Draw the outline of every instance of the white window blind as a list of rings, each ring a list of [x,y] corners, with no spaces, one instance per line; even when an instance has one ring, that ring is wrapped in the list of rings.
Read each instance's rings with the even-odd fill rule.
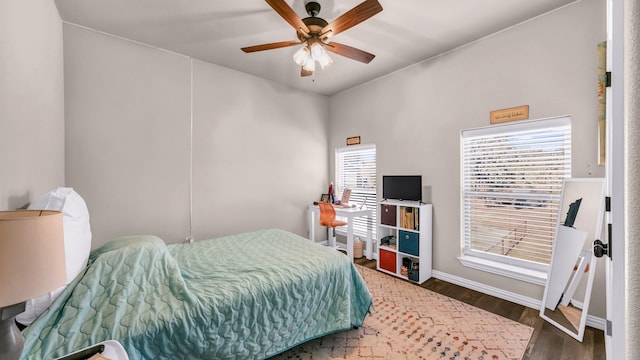
[[[345,188],[351,189],[350,202],[352,204],[360,205],[364,202],[367,207],[371,208],[376,206],[376,149],[375,145],[355,145],[336,149],[335,166],[336,182],[335,180],[336,192],[336,199],[341,199],[342,193]],[[362,237],[366,237],[367,231],[367,219],[363,217],[354,218],[354,234]],[[373,230],[373,239],[375,237],[376,214],[374,210],[370,225]]]
[[[570,177],[571,165],[571,123],[569,117],[558,118],[500,125],[484,128],[463,131],[461,135],[462,199],[463,232],[462,237],[464,254],[534,270],[544,270],[549,265],[557,221],[563,178]]]

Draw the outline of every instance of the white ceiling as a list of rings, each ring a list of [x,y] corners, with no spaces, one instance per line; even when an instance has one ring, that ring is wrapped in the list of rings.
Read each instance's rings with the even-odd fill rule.
[[[298,46],[245,54],[240,47],[297,39],[295,30],[263,0],[54,0],[64,21],[122,37],[279,82],[303,90],[330,95],[366,82],[450,50],[575,1],[569,0],[379,0],[384,10],[366,21],[335,36],[332,40],[361,49],[377,55],[368,65],[329,53],[335,62],[326,69],[317,68],[313,77],[300,77],[300,69],[291,59]],[[330,22],[363,0],[316,0],[323,6],[319,16]],[[303,0],[286,0],[301,18],[307,17]]]

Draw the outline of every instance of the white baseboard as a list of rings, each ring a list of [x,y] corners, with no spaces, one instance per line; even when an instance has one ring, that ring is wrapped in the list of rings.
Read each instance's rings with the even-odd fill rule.
[[[537,310],[541,308],[542,302],[541,300],[525,296],[497,288],[456,276],[439,271],[433,270],[431,275],[435,278],[457,285],[489,295]],[[605,319],[591,315],[587,315],[586,325],[595,329],[604,330],[606,321]]]

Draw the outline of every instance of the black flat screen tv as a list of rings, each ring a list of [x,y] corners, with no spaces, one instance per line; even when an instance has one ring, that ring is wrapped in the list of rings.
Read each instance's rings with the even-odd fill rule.
[[[395,175],[393,176],[383,175],[382,198],[385,199],[390,199],[410,201],[422,201],[422,186],[421,175]]]

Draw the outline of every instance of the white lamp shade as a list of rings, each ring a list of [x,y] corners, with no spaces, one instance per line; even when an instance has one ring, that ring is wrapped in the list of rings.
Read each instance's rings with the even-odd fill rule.
[[[329,55],[325,52],[324,53],[318,60],[318,64],[319,63],[322,69],[323,69],[332,64],[333,62],[333,61]]]
[[[307,71],[314,72],[315,70],[315,62],[313,58],[309,57],[307,61],[303,66],[303,69]]]
[[[308,60],[310,56],[309,51],[306,46],[304,46],[294,53],[293,58],[295,63],[296,62],[299,66],[303,66]]]
[[[324,54],[326,54],[325,50],[319,42],[315,42],[311,44],[310,49],[311,56],[314,60],[318,61]]]
[[[52,291],[65,284],[66,278],[62,213],[58,211],[34,210],[20,210],[18,211],[0,211],[0,308],[20,303],[48,292]]]

